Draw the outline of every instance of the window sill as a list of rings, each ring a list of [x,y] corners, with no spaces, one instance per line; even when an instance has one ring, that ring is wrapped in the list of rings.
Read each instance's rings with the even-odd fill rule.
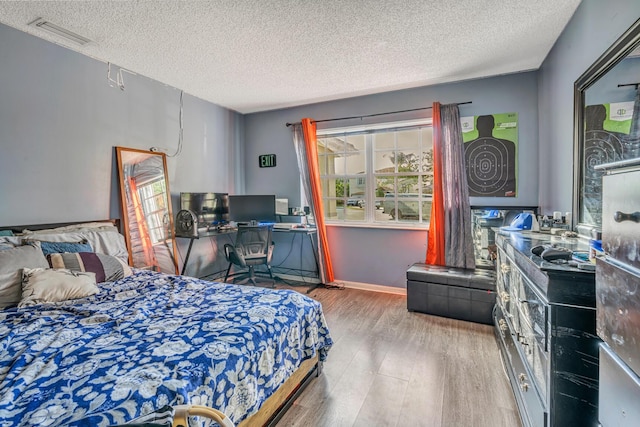
[[[335,222],[330,222],[326,221],[325,224],[327,227],[350,228],[382,229],[389,230],[401,230],[405,231],[409,230],[418,231],[427,231],[430,225],[426,224],[398,224],[376,223],[357,223]]]

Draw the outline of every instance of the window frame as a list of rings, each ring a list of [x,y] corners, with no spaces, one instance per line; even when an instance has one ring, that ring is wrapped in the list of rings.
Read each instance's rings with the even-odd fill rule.
[[[324,217],[326,224],[330,226],[342,226],[368,228],[417,229],[424,229],[429,227],[429,215],[424,219],[423,207],[425,202],[432,202],[432,194],[423,195],[421,186],[414,202],[418,203],[418,220],[401,220],[397,218],[387,221],[376,220],[375,217],[377,200],[382,206],[384,199],[376,196],[376,189],[377,179],[381,176],[395,177],[397,182],[397,178],[405,176],[417,176],[419,181],[425,174],[421,169],[415,172],[401,172],[395,171],[389,174],[374,173],[375,153],[385,150],[374,149],[371,134],[387,132],[392,133],[428,127],[432,127],[432,117],[414,120],[387,122],[365,125],[317,129],[317,140],[330,137],[365,134],[365,175],[356,175],[348,173],[338,174],[325,174],[320,176],[322,186],[328,180],[346,179],[351,180],[359,180],[364,179],[365,183],[364,212],[364,220],[350,220]],[[347,200],[351,198],[347,194],[343,197],[327,197],[323,188],[323,205],[328,200],[343,200],[344,208],[347,209]],[[397,208],[400,197],[397,193],[394,198],[394,208]],[[399,152],[397,141],[394,145],[394,151]],[[424,154],[422,142],[419,150]]]

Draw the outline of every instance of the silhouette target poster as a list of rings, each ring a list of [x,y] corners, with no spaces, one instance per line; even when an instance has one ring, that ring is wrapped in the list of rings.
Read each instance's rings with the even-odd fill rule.
[[[470,196],[485,197],[517,197],[517,166],[518,122],[518,113],[497,114],[465,117],[461,118],[461,123],[464,146],[466,171]]]
[[[601,226],[602,222],[602,178],[604,171],[595,169],[596,165],[640,157],[640,140],[637,129],[632,128],[632,122],[634,110],[634,102],[625,102],[589,105],[585,109],[585,132],[583,153],[581,185],[582,189],[582,197],[581,216],[585,222]]]

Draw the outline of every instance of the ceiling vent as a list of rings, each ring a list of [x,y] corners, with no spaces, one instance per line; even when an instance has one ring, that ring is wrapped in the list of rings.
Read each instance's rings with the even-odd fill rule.
[[[68,30],[52,23],[42,18],[38,18],[28,24],[30,26],[36,27],[69,41],[82,46],[87,44],[91,42],[91,40]]]

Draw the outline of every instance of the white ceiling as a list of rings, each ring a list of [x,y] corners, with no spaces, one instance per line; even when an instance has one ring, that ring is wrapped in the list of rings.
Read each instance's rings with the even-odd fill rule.
[[[393,90],[537,69],[577,8],[581,0],[247,0],[169,1],[122,0],[118,1],[0,1],[0,22],[100,60],[111,63],[183,90],[187,93],[241,113],[249,113]],[[26,24],[39,17],[93,40],[89,45],[78,46]]]

